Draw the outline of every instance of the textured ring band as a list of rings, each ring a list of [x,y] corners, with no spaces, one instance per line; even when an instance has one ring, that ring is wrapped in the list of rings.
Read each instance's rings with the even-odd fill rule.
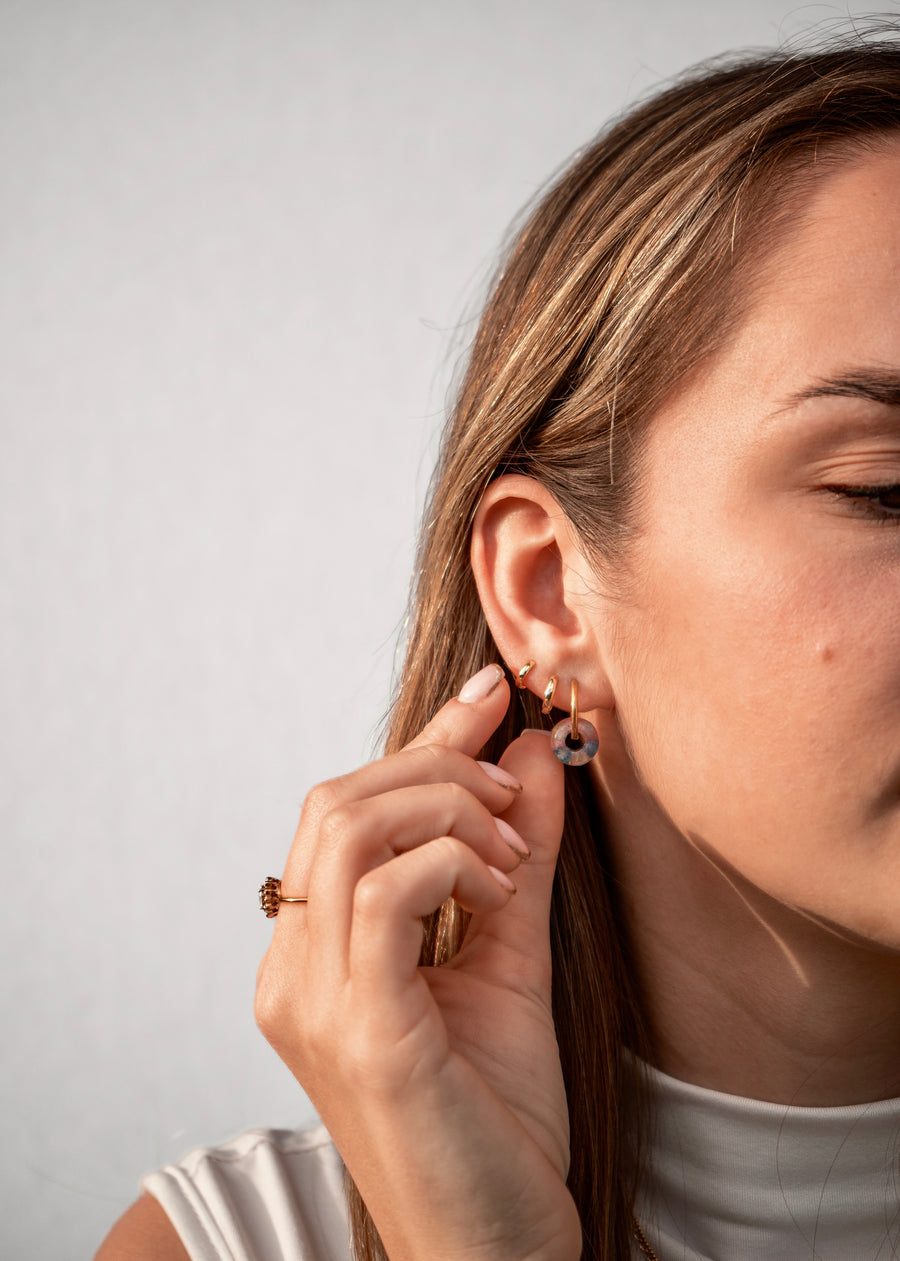
[[[309,899],[305,896],[299,897],[286,897],[281,894],[281,881],[274,877],[268,876],[259,889],[259,904],[268,919],[277,916],[281,902],[298,903],[307,903]]]

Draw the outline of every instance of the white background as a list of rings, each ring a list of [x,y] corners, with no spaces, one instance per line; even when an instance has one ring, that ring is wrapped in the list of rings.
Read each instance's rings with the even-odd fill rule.
[[[251,1125],[295,1126],[312,1118],[308,1102],[255,1030],[251,1014],[255,969],[272,929],[254,905],[261,877],[280,872],[306,788],[371,756],[388,697],[417,524],[451,370],[508,222],[549,176],[607,117],[690,62],[733,46],[777,43],[848,9],[770,0],[595,0],[0,0],[0,607],[4,1024],[0,1048],[3,1128],[0,1219],[1,1256],[39,1261],[89,1256],[149,1168]]]

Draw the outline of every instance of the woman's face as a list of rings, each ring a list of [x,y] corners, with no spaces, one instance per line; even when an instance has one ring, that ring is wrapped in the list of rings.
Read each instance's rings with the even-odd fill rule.
[[[729,347],[658,417],[648,437],[647,492],[633,557],[634,597],[618,611],[612,672],[619,715],[642,779],[680,831],[776,899],[881,945],[900,950],[900,140],[824,176],[799,229],[779,253],[755,306]]]

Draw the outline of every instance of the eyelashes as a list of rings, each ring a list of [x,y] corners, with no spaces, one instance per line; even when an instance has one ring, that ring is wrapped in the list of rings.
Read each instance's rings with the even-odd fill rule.
[[[900,484],[892,483],[872,486],[850,485],[830,485],[824,488],[848,504],[854,512],[878,523],[900,525]]]

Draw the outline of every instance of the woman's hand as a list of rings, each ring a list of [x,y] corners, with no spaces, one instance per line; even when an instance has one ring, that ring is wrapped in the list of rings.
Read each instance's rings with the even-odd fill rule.
[[[510,691],[498,667],[489,667],[440,711],[420,736],[402,751],[310,792],[283,876],[284,895],[308,893],[308,905],[283,905],[258,978],[257,1017],[261,1029],[311,1097],[363,1195],[392,1261],[510,1261],[545,1258],[567,1261],[580,1255],[581,1235],[577,1213],[565,1185],[568,1162],[568,1119],[550,1002],[549,903],[563,819],[562,770],[542,733],[524,734],[506,750],[500,765],[523,789],[507,788],[473,759],[506,712]],[[442,968],[419,968],[422,919],[451,895],[474,915],[461,952]],[[531,856],[520,865],[522,838]]]

